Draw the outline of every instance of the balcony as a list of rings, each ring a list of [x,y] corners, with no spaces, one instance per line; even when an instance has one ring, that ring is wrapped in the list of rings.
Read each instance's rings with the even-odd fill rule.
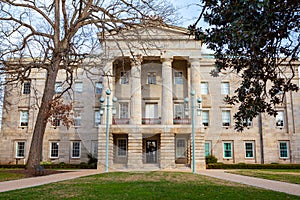
[[[161,124],[161,119],[159,118],[142,118],[142,124],[148,125],[155,124]]]
[[[113,125],[120,125],[129,124],[130,119],[128,118],[113,118]]]
[[[173,120],[173,124],[191,124],[191,119],[190,118],[186,118],[180,119],[181,118],[176,118],[174,119]]]

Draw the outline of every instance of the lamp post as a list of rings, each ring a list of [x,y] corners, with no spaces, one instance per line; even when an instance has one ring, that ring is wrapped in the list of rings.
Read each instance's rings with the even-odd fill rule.
[[[112,109],[112,113],[113,115],[116,114],[115,103],[117,102],[117,98],[115,97],[114,96],[112,100],[114,104],[110,105],[110,96],[111,92],[110,89],[107,89],[106,92],[106,105],[104,104],[105,100],[105,98],[103,97],[100,98],[101,107],[100,111],[100,115],[103,116],[105,108],[106,108],[106,147],[105,164],[105,172],[108,172],[109,160],[109,127],[110,129],[109,120],[109,111],[110,107]]]
[[[195,154],[195,112],[194,114],[195,108],[194,98],[195,96],[195,92],[193,89],[190,94],[191,98],[191,117],[192,135],[192,170],[194,174],[196,173],[196,169]],[[200,116],[201,114],[201,105],[202,99],[198,97],[197,100],[198,107],[197,108],[197,115]],[[186,104],[187,105],[188,105],[189,99],[187,96],[184,100]],[[185,107],[186,111],[188,111],[188,106]]]

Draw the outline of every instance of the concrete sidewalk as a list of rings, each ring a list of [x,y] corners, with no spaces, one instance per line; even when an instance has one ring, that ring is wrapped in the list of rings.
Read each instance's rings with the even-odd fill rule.
[[[229,181],[235,182],[252,186],[276,191],[290,194],[300,196],[300,185],[287,183],[283,182],[269,180],[251,177],[238,175],[227,173],[223,170],[202,170],[198,174],[212,177]],[[44,176],[40,176],[36,177],[20,179],[11,181],[0,182],[0,192],[4,192],[13,190],[32,187],[51,183],[61,181],[68,180],[80,177],[92,175],[101,173],[96,170],[79,170],[75,171]]]
[[[72,171],[64,173],[61,173],[44,176],[40,176],[15,180],[9,181],[0,182],[0,192],[4,192],[19,189],[27,188],[42,185],[51,183],[56,182],[73,179],[76,178],[86,176],[97,174],[99,174],[99,171],[95,170],[75,170],[77,171]]]
[[[204,170],[199,172],[200,175],[210,176],[211,177],[225,180],[244,184],[252,186],[266,189],[285,193],[300,196],[300,185],[298,184],[294,184],[278,181],[269,180],[265,179],[258,178],[227,173],[223,170]]]

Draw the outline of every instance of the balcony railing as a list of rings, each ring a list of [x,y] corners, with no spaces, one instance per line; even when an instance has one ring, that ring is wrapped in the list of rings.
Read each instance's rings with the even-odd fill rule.
[[[148,124],[146,125],[153,124],[161,124],[161,119],[159,118],[142,118],[142,124]]]
[[[130,119],[128,118],[113,118],[113,124],[115,125],[119,124],[120,125],[124,124],[122,125],[126,124],[129,124]]]
[[[173,124],[191,124],[191,119],[190,118],[178,119],[174,118],[176,119],[173,119]]]

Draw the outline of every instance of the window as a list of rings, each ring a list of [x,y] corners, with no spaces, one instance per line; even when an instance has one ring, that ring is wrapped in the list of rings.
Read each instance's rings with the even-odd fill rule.
[[[62,93],[63,87],[62,88],[62,83],[60,82],[56,82],[55,85],[55,93],[58,94]]]
[[[284,125],[284,111],[278,111],[276,117],[276,126],[279,127],[283,127]]]
[[[203,110],[202,113],[202,124],[205,126],[209,126],[209,111],[207,110]]]
[[[183,84],[183,73],[181,72],[175,72],[174,75],[174,84]]]
[[[226,158],[232,158],[232,142],[224,142],[223,145],[223,157]]]
[[[280,141],[279,144],[279,157],[284,159],[289,158],[289,146],[288,141]]]
[[[145,105],[145,118],[152,119],[154,119],[158,118],[158,104],[156,103],[149,103]]]
[[[211,155],[211,142],[205,142],[205,156],[207,156]]]
[[[178,103],[174,104],[174,114],[175,118],[173,119],[184,119],[184,104],[182,103]]]
[[[128,102],[120,102],[119,105],[119,116],[121,119],[125,119],[129,118],[128,113]]]
[[[223,110],[222,113],[222,126],[226,126],[226,127],[230,126],[230,111],[228,110]]]
[[[176,158],[185,158],[186,156],[186,139],[177,139],[176,142]]]
[[[118,138],[117,141],[117,156],[122,157],[127,156],[127,140],[124,138]]]
[[[208,82],[201,82],[201,94],[205,95],[209,93],[208,88]]]
[[[254,158],[254,142],[245,142],[245,157],[248,158]]]
[[[81,112],[79,111],[74,111],[74,126],[77,127],[81,126]]]
[[[103,88],[102,82],[96,82],[95,87],[95,93],[98,94],[102,94]]]
[[[94,116],[95,126],[97,126],[101,124],[101,117],[100,112],[101,111],[97,110],[94,112]]]
[[[83,91],[83,83],[81,82],[75,82],[74,86],[75,92],[76,93],[82,93]]]
[[[98,141],[92,141],[91,146],[91,153],[94,158],[98,158]]]
[[[61,126],[60,125],[60,118],[62,118],[58,115],[54,116],[52,118],[52,126],[57,127]]]
[[[129,84],[129,79],[128,74],[129,73],[125,72],[122,71],[120,75],[120,84]]]
[[[28,126],[28,122],[29,112],[27,111],[20,111],[20,126],[23,127],[27,127]]]
[[[251,127],[252,125],[252,120],[248,119],[246,119],[243,121],[243,125],[247,127]]]
[[[221,85],[221,94],[225,94],[226,95],[230,94],[230,87],[229,82],[222,82]]]
[[[28,82],[24,82],[23,85],[23,94],[30,94],[31,84],[29,81]]]
[[[57,142],[51,142],[50,145],[50,158],[58,158],[59,156],[59,143]]]
[[[156,73],[154,72],[149,72],[148,75],[148,84],[156,84]]]
[[[71,157],[74,158],[80,158],[80,142],[76,141],[78,142],[72,142],[72,152]]]
[[[16,142],[16,158],[24,158],[25,156],[25,142],[23,141],[18,141],[20,142]]]

